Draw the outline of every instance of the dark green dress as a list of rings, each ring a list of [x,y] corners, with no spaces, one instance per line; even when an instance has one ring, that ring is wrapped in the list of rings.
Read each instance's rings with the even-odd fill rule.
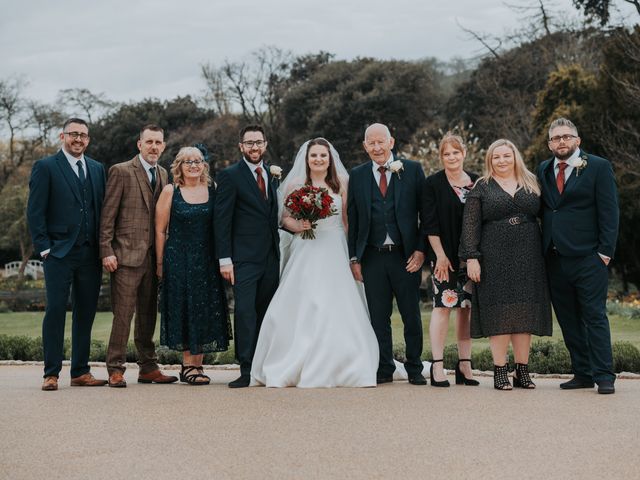
[[[215,191],[213,187],[209,189],[209,198],[206,203],[196,204],[187,203],[182,197],[179,187],[176,186],[173,193],[169,226],[169,233],[165,246],[163,264],[163,280],[160,300],[161,322],[160,343],[168,348],[181,351],[189,350],[191,354],[214,352],[227,350],[229,341],[232,337],[229,313],[224,288],[215,257],[213,226],[213,210]]]

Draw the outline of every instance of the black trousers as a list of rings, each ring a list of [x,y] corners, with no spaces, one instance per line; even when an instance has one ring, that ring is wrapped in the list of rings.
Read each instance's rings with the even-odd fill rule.
[[[70,292],[72,293],[72,340],[71,377],[77,377],[89,372],[89,360],[92,325],[94,321],[101,282],[102,267],[99,261],[97,249],[93,245],[74,246],[64,258],[58,258],[48,255],[43,264],[47,299],[42,331],[44,358],[44,376],[58,376],[62,367],[65,324],[66,316],[66,307]]]
[[[234,314],[234,331],[235,351],[242,375],[249,375],[261,325],[268,306],[278,286],[279,280],[279,260],[273,251],[268,256],[264,263],[241,262],[234,264],[234,275],[235,279],[234,292],[235,307]]]
[[[546,257],[547,269],[549,277],[552,303],[567,347],[570,353],[574,376],[586,380],[598,382],[602,380],[615,380],[613,365],[610,329],[606,311],[606,304],[608,281],[607,267],[597,253],[583,257],[569,257],[557,255],[550,250]]]
[[[374,248],[368,247],[361,260],[361,264],[366,296],[372,325],[378,341],[380,352],[380,359],[378,369],[378,376],[391,376],[395,370],[393,359],[393,347],[391,321],[394,295],[404,324],[404,336],[406,351],[406,358],[405,367],[409,376],[417,375],[422,372],[423,366],[421,360],[423,341],[423,333],[419,302],[419,288],[421,280],[421,272],[410,273],[406,271],[406,260],[401,250],[387,251],[381,252]]]

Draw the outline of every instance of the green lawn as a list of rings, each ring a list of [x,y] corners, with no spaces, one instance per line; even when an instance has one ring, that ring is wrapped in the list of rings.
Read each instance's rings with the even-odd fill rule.
[[[15,335],[25,335],[35,337],[41,336],[41,330],[42,312],[18,312],[16,313],[0,313],[0,334]],[[633,319],[625,316],[609,315],[611,325],[613,341],[622,340],[629,341],[640,349],[640,319]],[[98,312],[93,329],[93,338],[107,342],[111,329],[112,314],[108,312]],[[392,318],[392,322],[394,343],[403,343],[402,326],[399,314],[395,312]],[[428,330],[430,311],[423,311],[423,321],[425,336],[425,349],[430,350]],[[488,348],[488,339],[476,339],[473,344],[474,351]],[[452,315],[447,344],[455,344],[454,320]],[[554,330],[553,339],[562,339],[559,326],[554,320]],[[71,315],[68,313],[65,336],[70,337]],[[155,338],[158,339],[159,333],[159,326],[157,326]]]

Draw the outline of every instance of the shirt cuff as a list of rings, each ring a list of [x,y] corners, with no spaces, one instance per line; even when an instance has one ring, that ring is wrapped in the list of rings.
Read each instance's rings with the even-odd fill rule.
[[[229,257],[225,257],[227,258],[223,258],[219,259],[219,265],[222,266],[232,265],[233,263],[231,258]]]
[[[611,257],[609,257],[598,252],[598,254],[602,259],[607,261],[608,263],[611,259]]]
[[[40,256],[43,257],[44,257],[50,253],[50,249],[47,249],[45,250],[41,252],[40,251]]]

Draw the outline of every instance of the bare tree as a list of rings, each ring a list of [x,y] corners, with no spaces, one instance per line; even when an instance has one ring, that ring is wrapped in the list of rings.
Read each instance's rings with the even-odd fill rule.
[[[58,102],[62,105],[77,111],[79,109],[87,118],[88,123],[93,123],[95,115],[103,114],[107,112],[116,105],[115,102],[108,100],[104,93],[98,93],[96,94],[85,88],[71,88],[60,90],[58,94]]]
[[[4,122],[8,128],[9,132],[9,152],[8,165],[4,161],[2,167],[2,178],[6,178],[7,169],[15,162],[15,151],[16,133],[20,129],[25,109],[25,102],[22,96],[24,90],[28,83],[24,77],[18,76],[13,76],[6,79],[0,79],[0,121]]]
[[[29,125],[37,129],[38,135],[37,140],[46,150],[51,144],[51,133],[56,129],[63,126],[65,116],[63,112],[51,105],[31,100],[27,103],[27,107],[29,115]]]

